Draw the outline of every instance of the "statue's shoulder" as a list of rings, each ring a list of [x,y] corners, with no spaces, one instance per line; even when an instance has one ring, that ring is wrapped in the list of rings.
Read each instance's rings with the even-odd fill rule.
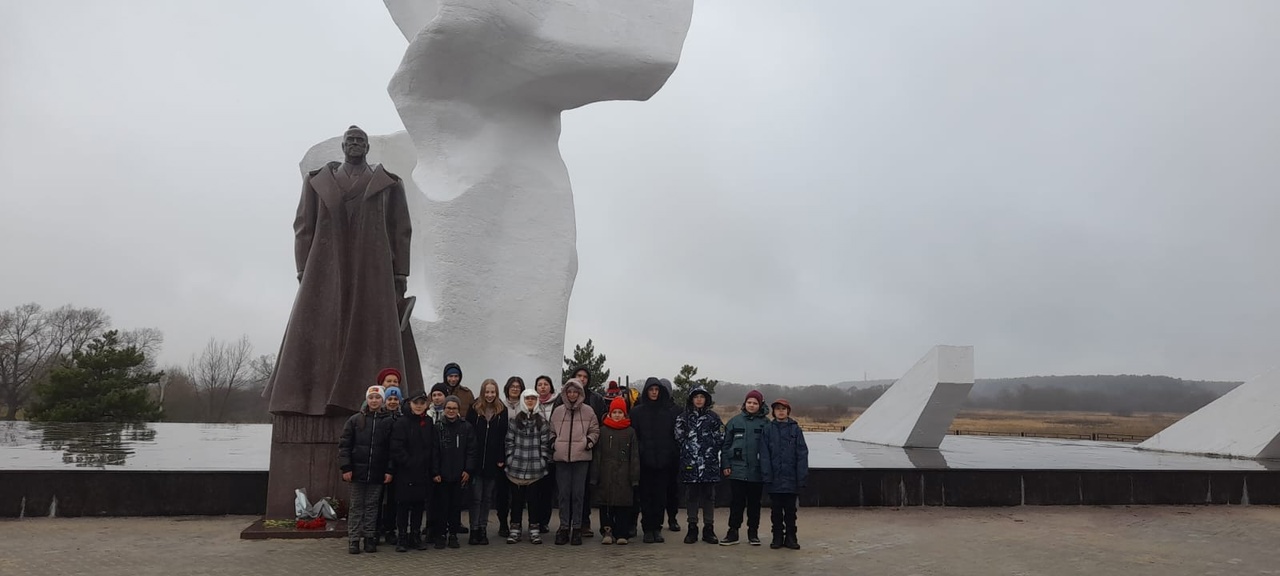
[[[396,174],[386,169],[385,165],[381,164],[378,164],[377,168],[383,172],[392,179],[395,183],[400,184],[402,183],[402,179]]]
[[[323,169],[332,172],[338,168],[342,163],[335,161],[330,161],[323,166],[319,168],[312,170],[308,171],[308,178],[313,177],[320,173]]]

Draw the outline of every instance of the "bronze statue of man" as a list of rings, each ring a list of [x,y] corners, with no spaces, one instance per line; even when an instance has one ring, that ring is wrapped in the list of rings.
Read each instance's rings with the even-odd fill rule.
[[[402,317],[407,313],[404,295],[409,272],[411,227],[404,186],[400,178],[378,165],[368,165],[369,139],[364,131],[352,125],[342,138],[343,162],[332,162],[305,175],[294,227],[298,290],[274,373],[267,387],[270,413],[334,417],[359,411],[365,392],[383,368],[395,368],[406,376],[402,392],[421,387],[421,371],[412,336],[402,332]]]

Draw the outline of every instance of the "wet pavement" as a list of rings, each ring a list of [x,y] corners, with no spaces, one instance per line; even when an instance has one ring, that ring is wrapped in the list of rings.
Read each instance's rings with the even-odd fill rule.
[[[92,574],[96,576],[197,575],[236,574],[386,575],[440,573],[491,574],[727,574],[1029,575],[1110,574],[1166,576],[1280,574],[1280,552],[1274,544],[1280,529],[1280,507],[1227,507],[1065,507],[878,509],[801,508],[799,516],[801,551],[771,550],[767,547],[686,545],[671,531],[664,545],[601,546],[596,538],[579,547],[504,543],[496,538],[490,546],[398,554],[384,545],[377,554],[347,555],[343,540],[240,541],[238,532],[254,519],[246,517],[63,519],[0,520],[0,575]],[[722,523],[728,510],[716,509]]]

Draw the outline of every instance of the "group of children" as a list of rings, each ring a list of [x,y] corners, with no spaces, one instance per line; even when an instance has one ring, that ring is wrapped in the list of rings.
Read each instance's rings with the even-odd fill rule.
[[[346,422],[339,446],[341,479],[351,484],[348,512],[349,553],[376,552],[380,534],[398,550],[459,547],[458,534],[468,534],[470,545],[487,545],[490,509],[498,508],[499,532],[512,545],[526,537],[535,545],[549,532],[553,505],[560,510],[553,543],[576,545],[595,535],[591,530],[591,505],[598,506],[601,544],[626,545],[640,533],[644,543],[662,543],[664,510],[669,517],[669,530],[680,531],[672,506],[675,486],[682,486],[689,517],[685,544],[701,541],[723,545],[738,544],[745,514],[748,544],[758,545],[762,494],[768,493],[772,511],[772,548],[800,549],[796,533],[796,503],[808,477],[808,452],[802,430],[790,416],[791,406],[784,398],[775,399],[766,412],[764,395],[754,390],[747,394],[740,412],[723,425],[710,393],[701,387],[692,390],[683,409],[674,405],[669,381],[649,377],[637,398],[612,383],[604,395],[589,390],[590,372],[580,367],[557,394],[550,376],[539,376],[531,390],[514,375],[500,391],[496,380],[484,380],[477,395],[461,384],[461,367],[452,363],[444,367],[444,381],[405,400],[400,391],[401,374],[396,369],[384,369],[367,392],[364,407]],[[714,523],[716,488],[724,480],[730,485],[730,514],[725,538],[717,539]],[[469,509],[469,526],[461,525],[462,508]]]

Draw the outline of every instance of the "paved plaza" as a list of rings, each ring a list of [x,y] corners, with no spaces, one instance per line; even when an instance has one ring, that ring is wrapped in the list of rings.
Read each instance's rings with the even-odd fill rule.
[[[3,576],[77,574],[112,576],[235,574],[381,575],[464,574],[549,575],[691,573],[710,574],[1037,575],[1097,574],[1208,575],[1280,574],[1280,507],[1023,507],[1019,508],[800,509],[801,551],[771,550],[767,547],[684,545],[673,532],[662,545],[603,546],[594,538],[579,547],[506,543],[495,538],[492,545],[451,550],[399,553],[384,545],[376,555],[347,555],[344,540],[240,541],[238,532],[254,519],[245,517],[30,519],[0,521],[0,572]]]

